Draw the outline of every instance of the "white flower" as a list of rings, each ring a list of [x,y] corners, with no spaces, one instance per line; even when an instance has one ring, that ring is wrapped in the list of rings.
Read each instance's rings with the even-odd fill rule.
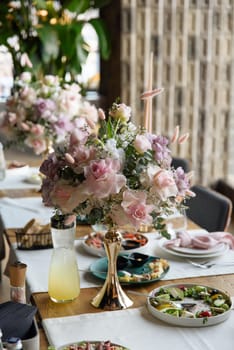
[[[32,75],[31,72],[24,72],[20,75],[19,82],[19,83],[23,83],[22,84],[26,83],[30,83],[32,79]]]
[[[152,186],[154,177],[161,169],[158,165],[154,165],[150,164],[145,170],[145,171],[142,172],[140,176],[140,181],[142,185],[146,188],[148,188]]]
[[[49,86],[58,86],[59,84],[59,78],[58,76],[50,75],[46,75],[44,78],[44,83]]]
[[[13,35],[15,36],[9,37],[7,40],[7,44],[8,42],[9,46],[13,48],[16,52],[20,50],[19,41],[19,37],[17,35]]]
[[[121,164],[123,164],[125,159],[125,154],[124,149],[116,147],[116,140],[114,139],[108,139],[105,146],[106,149],[108,154],[114,159],[115,159],[119,160]]]

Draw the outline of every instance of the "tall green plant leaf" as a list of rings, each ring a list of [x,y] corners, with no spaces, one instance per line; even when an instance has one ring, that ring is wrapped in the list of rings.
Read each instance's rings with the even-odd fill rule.
[[[107,60],[110,56],[111,48],[111,44],[110,37],[108,33],[107,29],[104,22],[100,19],[96,18],[92,19],[89,22],[93,27],[95,30],[98,36],[99,42],[100,51],[101,55],[102,58]]]
[[[92,4],[94,8],[100,8],[105,6],[109,4],[109,2],[110,4],[112,0],[93,0],[92,3],[94,4]]]
[[[45,63],[47,63],[51,60],[53,60],[57,58],[59,53],[59,40],[57,32],[54,27],[52,27],[49,25],[44,25],[44,26],[38,29],[38,35],[42,43],[42,58]]]
[[[79,14],[83,13],[89,9],[90,7],[90,0],[67,0],[63,1],[60,1],[63,3],[63,7],[66,8],[72,12],[75,12]]]

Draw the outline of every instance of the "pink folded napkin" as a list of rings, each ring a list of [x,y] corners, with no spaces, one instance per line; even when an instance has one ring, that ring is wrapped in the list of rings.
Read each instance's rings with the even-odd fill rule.
[[[224,243],[228,245],[230,249],[234,249],[234,237],[231,233],[225,232],[212,232],[207,234],[194,236],[191,236],[188,231],[180,231],[176,233],[176,238],[175,238],[171,240],[167,243],[164,245],[168,248],[179,247],[183,247],[197,249],[209,249],[215,247],[217,244]]]

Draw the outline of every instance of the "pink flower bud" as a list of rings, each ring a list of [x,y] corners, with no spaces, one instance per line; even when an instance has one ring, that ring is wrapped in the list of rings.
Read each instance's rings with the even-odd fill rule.
[[[27,131],[31,130],[30,129],[30,128],[26,123],[22,122],[20,125],[22,129],[22,130]]]
[[[196,197],[196,195],[193,191],[189,190],[186,190],[186,195],[188,195],[190,197]]]
[[[194,171],[190,171],[190,172],[186,174],[186,178],[189,180],[191,180],[194,175]]]
[[[68,162],[71,164],[74,164],[75,162],[74,158],[68,153],[65,153],[65,158],[67,161]]]
[[[175,143],[177,141],[179,134],[179,127],[178,124],[175,128],[174,133],[171,139],[171,143]]]
[[[70,215],[66,218],[65,223],[65,225],[69,225],[73,223],[76,219],[76,215]]]
[[[164,89],[162,88],[158,88],[156,89],[144,92],[141,96],[141,99],[146,99],[151,98],[158,95],[164,91]]]
[[[180,144],[184,143],[188,140],[189,136],[189,133],[187,133],[183,134],[183,135],[179,137],[178,142]]]
[[[102,120],[105,120],[106,118],[105,114],[103,110],[104,109],[99,108],[98,111],[99,118]]]
[[[90,128],[93,129],[96,127],[95,121],[94,123],[92,120],[91,120],[87,118],[86,121]]]

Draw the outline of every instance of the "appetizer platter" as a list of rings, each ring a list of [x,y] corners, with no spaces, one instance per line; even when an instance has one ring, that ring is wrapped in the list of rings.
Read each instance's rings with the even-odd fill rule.
[[[165,276],[169,269],[169,264],[167,260],[156,257],[138,253],[138,256],[143,256],[145,257],[139,267],[139,261],[137,257],[134,263],[132,259],[132,254],[127,255],[120,255],[117,260],[117,272],[119,280],[121,284],[136,284],[147,283],[159,280]],[[104,257],[99,259],[90,266],[90,270],[94,276],[104,280],[106,279],[108,267],[108,261],[106,257]],[[128,261],[123,265],[123,258]]]
[[[214,325],[225,321],[230,315],[232,304],[231,298],[225,291],[207,286],[202,285],[186,284],[178,285],[178,283],[157,288],[152,290],[147,300],[148,309],[153,316],[167,323],[180,326],[191,327],[201,327]]]
[[[117,344],[112,343],[109,341],[80,341],[82,342],[73,343],[65,345],[59,348],[58,350],[128,350],[127,348]]]
[[[134,252],[139,251],[146,247],[148,243],[148,238],[144,235],[140,233],[124,232],[122,234],[123,241],[122,239],[122,244],[120,252]],[[84,249],[89,253],[96,256],[105,256],[106,254],[104,246],[104,239],[105,233],[103,232],[93,232],[88,235],[84,237],[83,244]]]

